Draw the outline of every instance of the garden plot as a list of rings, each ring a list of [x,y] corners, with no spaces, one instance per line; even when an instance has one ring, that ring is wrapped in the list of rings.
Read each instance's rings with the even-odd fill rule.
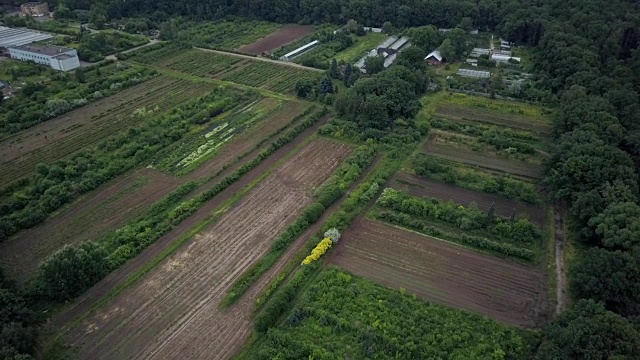
[[[38,265],[54,252],[66,244],[75,244],[88,240],[96,240],[110,231],[123,225],[143,212],[179,185],[179,179],[161,173],[152,169],[141,169],[122,176],[79,199],[74,205],[66,207],[39,226],[20,232],[15,236],[0,243],[0,266],[8,277],[22,283],[26,281],[36,272]]]
[[[425,154],[430,155],[466,164],[480,167],[496,173],[506,173],[527,179],[539,179],[542,175],[542,167],[539,165],[517,160],[508,159],[492,154],[480,152],[472,150],[469,146],[462,144],[448,142],[436,136],[432,136],[429,141],[421,151]]]
[[[308,144],[247,194],[212,226],[199,234],[189,243],[163,262],[137,284],[121,293],[70,333],[69,338],[72,345],[77,346],[79,358],[105,359],[139,358],[154,359],[201,359],[213,357],[228,358],[245,342],[251,329],[251,314],[244,309],[232,308],[225,312],[218,307],[226,290],[248,267],[268,250],[273,239],[291,223],[312,200],[311,190],[321,184],[350,152],[350,146],[322,139]]]
[[[551,133],[551,124],[535,117],[519,114],[516,110],[512,113],[501,112],[485,108],[475,107],[468,107],[450,103],[444,102],[436,107],[436,115],[456,121],[472,123],[478,123],[498,125],[524,131],[530,131],[536,133],[545,137],[549,137]]]
[[[437,181],[425,179],[420,177],[404,173],[399,173],[392,183],[392,187],[406,192],[413,196],[424,197],[430,197],[445,201],[451,201],[457,204],[467,206],[473,203],[477,205],[480,210],[487,211],[493,206],[497,216],[509,217],[514,213],[516,217],[523,216],[540,226],[544,226],[546,224],[544,208],[537,206],[516,201],[506,199],[493,195],[465,189]]]
[[[397,289],[402,288],[423,298],[445,305],[472,311],[507,324],[529,328],[542,326],[551,314],[547,298],[547,287],[544,273],[533,268],[501,260],[488,255],[483,255],[459,246],[368,219],[360,219],[349,228],[334,251],[331,262],[353,273],[367,278],[386,286]]]
[[[293,93],[297,81],[306,79],[316,82],[323,76],[322,72],[299,67],[295,67],[278,63],[273,61],[255,60],[250,58],[194,49],[180,52],[161,48],[150,53],[142,54],[145,58],[152,57],[153,52],[157,51],[164,57],[157,60],[154,64],[190,75],[222,80],[242,85],[283,93]]]

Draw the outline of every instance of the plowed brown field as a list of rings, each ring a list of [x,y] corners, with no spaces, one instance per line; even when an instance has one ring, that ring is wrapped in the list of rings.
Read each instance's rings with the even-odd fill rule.
[[[303,25],[291,24],[279,29],[263,38],[251,44],[242,47],[237,50],[240,52],[254,55],[258,55],[263,53],[272,51],[282,46],[297,40],[314,31],[314,27],[309,25]]]
[[[209,229],[198,235],[189,243],[163,262],[140,282],[120,294],[104,308],[69,333],[71,344],[79,347],[79,357],[90,359],[193,359],[228,358],[244,343],[250,330],[250,312],[233,306],[229,311],[220,310],[219,305],[227,289],[242,272],[267,251],[272,241],[312,200],[310,190],[322,183],[350,151],[350,146],[322,139],[307,145],[247,194]]]
[[[550,307],[547,300],[547,287],[544,273],[533,268],[501,260],[487,255],[483,255],[449,243],[363,218],[354,223],[344,235],[332,255],[331,262],[357,275],[363,276],[386,286],[398,289],[402,288],[423,298],[442,304],[468,310],[482,314],[504,323],[528,328],[542,325],[550,315]]]
[[[503,198],[493,195],[466,189],[440,182],[400,172],[396,177],[391,186],[397,189],[405,191],[412,195],[422,197],[430,197],[446,201],[450,200],[457,204],[466,206],[472,203],[477,204],[478,208],[487,212],[494,203],[496,214],[505,217],[510,217],[514,209],[517,216],[522,215],[541,226],[546,225],[544,208],[537,206]]]

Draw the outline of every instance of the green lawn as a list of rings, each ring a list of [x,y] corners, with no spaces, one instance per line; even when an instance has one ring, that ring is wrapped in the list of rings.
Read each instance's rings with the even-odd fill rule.
[[[361,57],[367,52],[374,48],[385,40],[388,36],[384,34],[378,33],[368,32],[365,36],[359,37],[355,37],[356,43],[351,47],[336,54],[335,57],[338,61],[342,60],[348,63],[352,63],[356,61]]]

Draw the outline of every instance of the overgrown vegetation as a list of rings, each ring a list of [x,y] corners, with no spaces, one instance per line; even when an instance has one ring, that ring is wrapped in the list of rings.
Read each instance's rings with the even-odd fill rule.
[[[2,138],[97,100],[144,81],[155,75],[156,71],[136,66],[119,66],[106,62],[101,66],[86,70],[80,70],[81,76],[76,76],[72,73],[59,72],[42,66],[17,62],[3,61],[0,65],[0,76],[10,81],[18,90],[15,96],[1,102],[3,107],[0,113],[0,138]]]
[[[249,350],[243,358],[256,359],[267,359],[282,358],[288,359],[317,358],[452,358],[479,359],[502,358],[526,358],[531,350],[531,340],[529,336],[516,330],[505,327],[483,317],[429,303],[396,290],[388,289],[334,268],[326,269],[314,278],[309,276],[313,271],[311,267],[304,266],[283,289],[280,296],[273,299],[256,319],[256,329],[267,334]],[[301,294],[283,322],[275,328],[269,328],[271,321],[269,314],[285,311],[286,300],[291,300],[300,289],[305,279],[313,284]]]
[[[497,216],[493,207],[486,213],[473,206],[467,207],[457,206],[452,202],[444,202],[431,198],[418,198],[410,196],[400,191],[387,187],[375,204],[380,207],[386,208],[427,220],[432,220],[444,223],[472,233],[483,233],[490,237],[527,245],[539,244],[543,235],[539,228],[525,218],[513,218],[508,219]]]
[[[508,175],[494,175],[481,170],[458,164],[454,164],[445,160],[421,154],[417,154],[413,159],[412,166],[416,174],[432,179],[441,181],[464,188],[498,195],[504,198],[518,200],[533,204],[538,204],[542,202],[539,192],[534,184],[520,180]]]

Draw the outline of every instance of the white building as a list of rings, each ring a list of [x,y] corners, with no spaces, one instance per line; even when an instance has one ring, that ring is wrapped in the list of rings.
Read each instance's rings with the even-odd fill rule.
[[[50,45],[37,45],[32,44],[28,45],[10,47],[9,50],[11,58],[23,61],[33,61],[39,64],[50,66],[54,69],[63,71],[67,71],[80,67],[80,62],[75,49],[73,49]]]

